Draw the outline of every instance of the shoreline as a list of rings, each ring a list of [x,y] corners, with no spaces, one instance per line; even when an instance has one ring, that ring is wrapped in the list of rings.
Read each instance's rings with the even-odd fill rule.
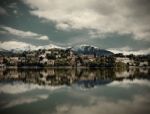
[[[135,66],[121,67],[94,67],[80,66],[75,67],[69,66],[51,66],[47,67],[47,66],[42,67],[34,66],[25,66],[21,67],[13,66],[8,66],[4,67],[0,67],[0,69],[100,69],[98,68],[102,69],[109,68],[109,69],[116,68],[125,68],[123,69],[130,68],[148,68],[149,70],[150,66]]]

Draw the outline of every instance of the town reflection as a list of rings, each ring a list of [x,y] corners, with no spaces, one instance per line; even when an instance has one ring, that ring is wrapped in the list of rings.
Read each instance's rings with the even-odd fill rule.
[[[54,86],[61,85],[70,85],[76,83],[79,85],[83,85],[86,87],[93,87],[96,85],[103,85],[111,82],[115,80],[120,81],[121,81],[124,79],[128,79],[132,80],[136,78],[145,79],[143,78],[150,79],[149,75],[150,73],[150,69],[148,68],[130,68],[126,69],[112,68],[97,68],[93,69],[81,68],[48,68],[46,69],[1,69],[0,72],[0,81],[22,81],[26,83],[30,83],[42,85],[50,85]]]

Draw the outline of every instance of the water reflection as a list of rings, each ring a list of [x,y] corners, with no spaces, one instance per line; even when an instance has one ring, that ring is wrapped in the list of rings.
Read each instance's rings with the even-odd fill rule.
[[[86,88],[87,87],[93,87],[94,85],[98,85],[105,84],[109,83],[115,80],[119,80],[128,79],[132,80],[136,78],[142,79],[147,78],[145,79],[149,79],[150,69],[146,68],[139,68],[121,69],[116,69],[110,68],[104,69],[87,69],[83,68],[77,69],[61,69],[51,68],[49,69],[1,69],[0,74],[0,80],[2,81],[6,80],[7,81],[22,81],[26,83],[32,83],[42,85],[54,85],[52,86],[61,85],[70,85],[74,83],[80,84],[84,84]]]
[[[80,113],[85,114],[113,114],[111,113],[120,114],[146,114],[150,113],[150,77],[150,69],[146,68],[141,68],[119,69],[71,69],[54,69],[1,69],[0,74],[0,114],[76,114]]]

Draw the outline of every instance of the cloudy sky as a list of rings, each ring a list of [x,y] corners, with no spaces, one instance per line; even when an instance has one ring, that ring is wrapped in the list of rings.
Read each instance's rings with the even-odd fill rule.
[[[150,53],[150,0],[0,0],[0,48],[9,49],[20,48],[24,48],[29,46],[34,47],[54,44],[60,46],[64,47],[69,46],[74,46],[83,44],[87,44],[96,46],[104,49],[108,49],[114,52],[134,53],[138,54],[145,53]]]

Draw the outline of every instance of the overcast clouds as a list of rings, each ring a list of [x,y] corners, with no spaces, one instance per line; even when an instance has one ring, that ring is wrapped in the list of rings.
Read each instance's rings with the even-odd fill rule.
[[[95,45],[101,48],[110,49],[114,49],[128,47],[130,48],[130,51],[135,51],[140,50],[149,51],[150,45],[150,28],[149,24],[150,16],[150,0],[88,0],[76,0],[72,1],[68,0],[14,0],[14,2],[7,0],[1,0],[0,13],[1,19],[0,33],[0,37],[1,41],[18,41],[32,44],[33,45],[47,45],[51,43],[62,46],[71,46],[84,43],[86,44]],[[30,39],[32,40],[26,40],[22,38]]]

